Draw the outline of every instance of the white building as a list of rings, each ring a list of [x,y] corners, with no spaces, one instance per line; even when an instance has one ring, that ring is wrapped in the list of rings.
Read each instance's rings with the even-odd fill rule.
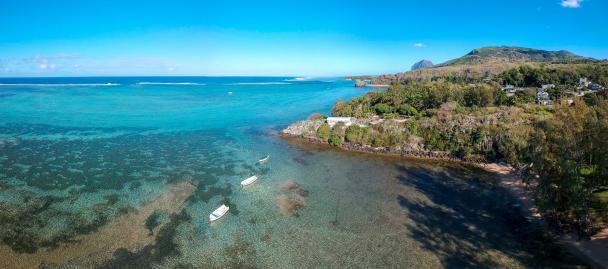
[[[549,93],[542,90],[538,90],[536,96],[537,96],[536,100],[537,104],[546,105],[551,105],[552,103],[552,99],[551,101]]]
[[[501,86],[501,90],[505,92],[506,92],[507,96],[511,96],[515,95],[515,93],[519,91],[523,91],[524,90],[523,88],[519,88],[512,85],[506,85],[502,87]]]
[[[352,118],[350,117],[328,117],[326,120],[328,124],[332,127],[339,122],[345,123],[344,124],[345,126],[349,126],[352,125]]]
[[[544,91],[545,91],[549,89],[555,88],[555,85],[553,84],[547,84],[545,85],[541,85],[541,90]]]

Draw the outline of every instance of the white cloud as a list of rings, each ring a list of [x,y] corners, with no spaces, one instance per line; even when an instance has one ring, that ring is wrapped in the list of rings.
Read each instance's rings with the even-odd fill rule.
[[[28,61],[35,63],[39,69],[44,70],[50,70],[55,69],[56,65],[50,61],[49,57],[41,56],[36,56],[32,57],[25,60]]]
[[[42,63],[37,66],[41,69],[45,70],[49,69],[53,69],[57,66],[54,64],[46,63]]]
[[[562,7],[571,8],[579,8],[583,0],[562,0],[561,5]]]
[[[417,48],[421,48],[426,47],[426,45],[422,43],[415,43],[413,46]]]
[[[33,74],[37,75],[44,74],[110,74],[177,74],[182,72],[182,65],[161,58],[155,57],[121,58],[106,58],[81,56],[79,54],[60,52],[58,53],[33,55],[29,57],[17,58],[0,59],[0,75],[9,72],[17,74]]]

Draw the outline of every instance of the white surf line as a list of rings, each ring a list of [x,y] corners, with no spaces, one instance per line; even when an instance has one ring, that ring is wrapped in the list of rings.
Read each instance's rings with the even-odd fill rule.
[[[138,82],[137,85],[198,85],[207,85],[203,83],[186,82]]]
[[[70,83],[66,84],[43,84],[23,83],[0,83],[0,86],[34,86],[51,87],[55,86],[59,87],[66,86],[119,86],[120,84],[113,83],[109,83],[101,84],[100,83],[96,84],[74,84]]]

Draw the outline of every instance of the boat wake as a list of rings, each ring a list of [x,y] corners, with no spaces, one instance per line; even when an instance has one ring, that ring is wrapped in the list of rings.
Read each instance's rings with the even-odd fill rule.
[[[243,82],[241,83],[231,83],[226,85],[288,85],[292,83],[284,82]]]

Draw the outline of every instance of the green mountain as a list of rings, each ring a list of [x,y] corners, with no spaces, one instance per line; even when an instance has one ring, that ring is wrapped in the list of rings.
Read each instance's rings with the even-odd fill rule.
[[[560,63],[571,63],[592,62],[597,60],[591,58],[583,57],[564,50],[556,51],[551,51],[528,48],[520,47],[500,46],[498,47],[484,47],[476,49],[461,57],[446,62],[437,66],[469,65],[495,63],[508,63],[531,62]]]
[[[389,84],[395,81],[407,79],[430,79],[443,77],[480,78],[497,75],[501,73],[521,65],[530,65],[534,66],[542,64],[554,65],[575,64],[587,64],[602,63],[602,61],[587,57],[580,56],[564,50],[556,51],[551,51],[521,47],[505,46],[495,46],[493,47],[484,47],[475,49],[463,56],[431,67],[394,74],[386,74],[378,76],[373,79],[373,83],[378,84]]]

